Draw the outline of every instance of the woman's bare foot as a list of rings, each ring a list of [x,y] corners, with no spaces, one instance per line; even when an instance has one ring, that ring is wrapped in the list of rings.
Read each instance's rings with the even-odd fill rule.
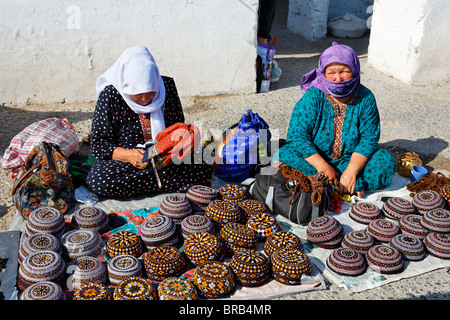
[[[357,193],[357,197],[362,198],[364,197],[364,191],[358,191]]]

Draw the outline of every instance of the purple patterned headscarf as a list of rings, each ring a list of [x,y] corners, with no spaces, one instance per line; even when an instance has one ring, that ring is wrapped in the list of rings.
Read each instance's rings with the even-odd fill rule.
[[[327,48],[320,56],[318,66],[319,67],[302,76],[301,89],[304,94],[310,87],[316,87],[326,94],[327,94],[340,98],[351,95],[357,92],[360,82],[360,62],[354,50],[348,46],[338,44],[337,42],[333,42],[331,47]],[[346,81],[338,82],[327,80],[324,74],[326,67],[332,63],[340,63],[349,66],[353,73],[352,79]]]

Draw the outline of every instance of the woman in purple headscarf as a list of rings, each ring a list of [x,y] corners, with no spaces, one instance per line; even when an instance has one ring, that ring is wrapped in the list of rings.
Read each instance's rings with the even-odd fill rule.
[[[360,83],[360,65],[358,57],[352,48],[333,42],[332,46],[325,50],[320,57],[318,67],[302,77],[301,88],[304,95],[296,104],[291,117],[285,145],[279,149],[279,154],[274,156],[275,162],[281,162],[307,175],[312,175],[322,172],[328,176],[329,182],[339,187],[339,191],[343,194],[355,194],[359,197],[364,197],[364,191],[381,189],[389,186],[396,168],[396,163],[390,153],[377,147],[380,136],[380,120],[375,98],[372,92]]]

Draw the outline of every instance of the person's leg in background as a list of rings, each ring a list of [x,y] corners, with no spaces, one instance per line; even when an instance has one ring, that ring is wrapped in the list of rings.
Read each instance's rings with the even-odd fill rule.
[[[257,41],[261,43],[267,44],[269,40],[273,21],[275,16],[276,10],[276,0],[259,0],[258,18]]]

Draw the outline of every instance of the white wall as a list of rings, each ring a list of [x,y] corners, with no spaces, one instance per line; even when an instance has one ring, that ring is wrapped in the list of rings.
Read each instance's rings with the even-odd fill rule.
[[[291,31],[311,40],[325,39],[327,34],[327,25],[328,9],[330,0],[289,0],[289,6],[287,22],[287,28]]]
[[[162,74],[174,77],[180,95],[184,96],[247,92],[255,92],[255,81],[256,33],[258,0],[108,0],[96,1],[80,0],[76,1],[58,0],[13,0],[0,3],[0,103],[7,105],[20,105],[28,102],[41,103],[50,103],[64,100],[69,103],[95,100],[95,81],[118,57],[125,48],[139,44],[146,45],[154,56]]]
[[[373,66],[381,71],[409,84],[417,85],[450,80],[450,65],[449,61],[450,51],[450,2],[446,0],[413,0],[403,1],[375,0],[373,11],[370,41],[368,52],[368,62]]]

